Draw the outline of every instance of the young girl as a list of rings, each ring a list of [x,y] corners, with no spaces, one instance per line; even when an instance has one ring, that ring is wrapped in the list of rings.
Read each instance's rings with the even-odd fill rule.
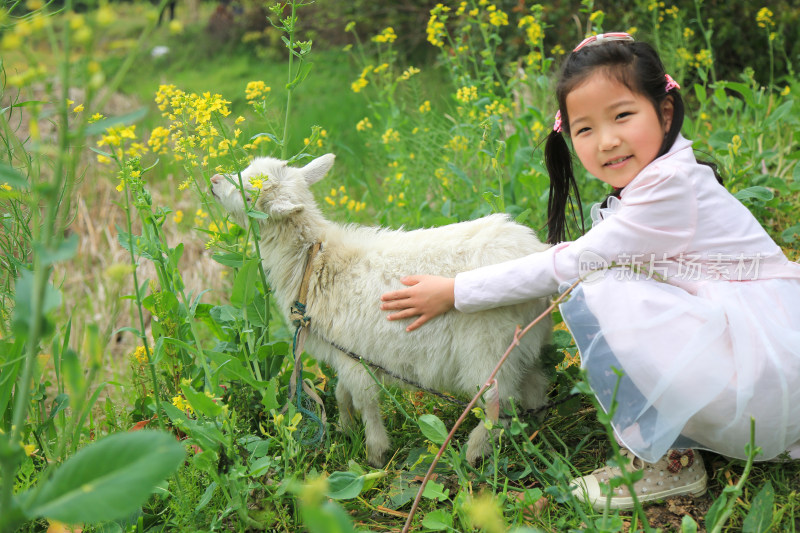
[[[751,214],[719,183],[711,166],[696,162],[691,143],[679,134],[685,114],[678,84],[667,74],[654,48],[621,32],[586,38],[567,58],[557,86],[559,112],[544,151],[551,182],[548,225],[551,248],[545,252],[459,274],[453,279],[430,276],[410,276],[401,280],[408,288],[384,294],[381,309],[393,311],[388,320],[415,318],[408,332],[454,307],[461,312],[472,312],[553,294],[577,278],[583,280],[561,306],[561,313],[576,341],[592,389],[607,411],[615,398],[617,405],[612,422],[616,437],[633,459],[631,468],[646,470],[635,486],[639,500],[644,502],[672,495],[704,493],[707,476],[700,456],[692,448],[708,449],[730,457],[744,458],[754,418],[756,445],[762,448],[761,460],[800,455],[800,265],[789,261]],[[614,187],[604,205],[592,207],[593,228],[574,242],[563,242],[567,202],[577,193],[566,136],[580,161],[592,175]],[[618,468],[605,467],[572,482],[577,496],[601,508],[606,503],[599,486],[620,473]],[[613,492],[611,507],[628,509],[633,503],[626,487]]]

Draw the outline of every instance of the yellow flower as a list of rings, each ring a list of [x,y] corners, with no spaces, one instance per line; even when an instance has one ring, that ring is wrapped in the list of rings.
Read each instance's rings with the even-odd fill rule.
[[[478,98],[477,88],[474,86],[465,86],[458,89],[456,95],[457,100],[463,103],[468,103],[471,101],[477,100]]]
[[[7,191],[11,191],[12,189],[12,187],[6,182],[4,182],[1,186],[0,184],[0,189]]]
[[[427,40],[433,45],[440,48],[444,46],[442,38],[445,34],[445,26],[443,22],[438,19],[436,14],[432,14],[428,22],[426,31],[427,35]]]
[[[400,140],[399,132],[392,128],[388,128],[382,136],[382,140],[383,144],[388,144],[391,142],[396,142]]]
[[[252,177],[248,180],[255,190],[261,190],[263,186],[264,180],[260,177]]]
[[[84,110],[84,106],[83,104],[79,104],[73,108],[73,112],[78,113],[83,111]]]
[[[191,413],[195,412],[194,411],[190,404],[186,400],[183,396],[179,395],[172,398],[172,404],[179,409]]]
[[[360,77],[360,78],[352,83],[351,86],[352,91],[356,93],[360,92],[363,88],[367,86],[368,82],[364,77]]]
[[[246,93],[246,99],[250,102],[259,98],[263,96],[264,98],[271,91],[271,87],[266,86],[266,84],[262,81],[252,81],[247,84],[245,91]]]
[[[148,362],[147,352],[144,346],[138,346],[135,351],[133,355],[137,362],[141,364],[144,364]]]
[[[420,69],[419,69],[412,66],[405,70],[402,74],[402,75],[397,79],[406,81],[416,74],[420,72]]]
[[[508,15],[504,12],[500,10],[491,10],[489,18],[490,24],[491,24],[497,27],[508,25]]]
[[[180,224],[184,218],[184,214],[182,210],[176,210],[173,216],[173,222],[176,224]]]
[[[732,137],[732,141],[728,146],[734,155],[738,154],[740,148],[742,143],[742,139],[739,135],[735,135]]]
[[[781,92],[780,94],[783,96],[786,96],[790,94],[791,88],[787,85]]]
[[[104,115],[98,112],[91,116],[88,120],[89,123],[93,123],[105,118]]]
[[[373,37],[372,40],[373,42],[384,43],[392,43],[396,40],[397,36],[394,31],[392,27],[387,27],[379,34]]]
[[[22,446],[26,455],[27,456],[31,456],[37,449],[35,445],[31,444],[26,444]]]
[[[172,20],[169,24],[169,30],[171,34],[176,35],[181,34],[183,31],[183,24],[178,20]]]
[[[766,28],[774,26],[774,23],[772,19],[773,13],[770,9],[766,7],[762,7],[757,14],[756,19],[758,26],[762,28]]]
[[[235,121],[236,126],[237,125],[245,121],[245,119],[243,116],[239,116]]]
[[[371,129],[372,125],[368,117],[365,117],[357,123],[356,127],[357,131],[364,131],[367,129]]]
[[[431,111],[431,105],[429,100],[425,100],[422,105],[419,106],[419,112],[422,113],[426,113],[430,111]]]

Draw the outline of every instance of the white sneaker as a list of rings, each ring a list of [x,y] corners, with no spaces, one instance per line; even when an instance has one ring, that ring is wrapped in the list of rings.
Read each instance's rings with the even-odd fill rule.
[[[626,466],[627,471],[644,470],[643,478],[635,483],[634,487],[638,501],[642,503],[650,502],[672,496],[686,495],[699,496],[706,492],[707,476],[701,455],[691,449],[683,450],[669,450],[665,456],[656,463],[646,463],[624,448],[620,452],[631,460]],[[608,497],[601,492],[601,483],[607,485],[610,480],[621,475],[621,468],[607,466],[596,470],[592,474],[574,479],[570,484],[577,499],[582,502],[589,502],[594,510],[602,510],[605,506]],[[614,489],[610,501],[610,508],[623,510],[632,509],[634,504],[627,485],[622,485]]]

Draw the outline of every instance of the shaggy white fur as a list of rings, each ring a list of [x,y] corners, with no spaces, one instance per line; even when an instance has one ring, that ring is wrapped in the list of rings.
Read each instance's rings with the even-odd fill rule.
[[[390,444],[380,413],[379,388],[358,362],[330,345],[328,340],[422,386],[471,397],[486,380],[512,340],[516,325],[526,326],[546,308],[546,301],[536,301],[467,315],[454,310],[436,318],[414,332],[406,332],[407,321],[388,321],[380,306],[380,295],[402,287],[399,278],[413,273],[452,276],[459,272],[541,251],[548,247],[539,242],[531,230],[500,214],[441,227],[408,231],[338,224],[323,217],[308,187],[323,178],[333,165],[334,155],[326,154],[298,169],[274,158],[258,158],[241,174],[249,201],[255,197],[255,208],[269,215],[260,221],[261,251],[266,272],[277,301],[287,316],[298,295],[308,251],[315,242],[322,242],[322,251],[314,258],[307,298],[306,314],[312,318],[305,350],[335,368],[339,377],[336,393],[342,429],[352,427],[354,410],[360,412],[363,421],[369,462],[379,467]],[[550,324],[544,320],[522,339],[498,374],[500,404],[512,397],[524,410],[543,405],[548,382],[536,364],[541,347],[549,338]],[[215,175],[212,179],[212,193],[240,225],[244,223],[245,209],[240,192],[234,184],[238,179]],[[470,434],[466,457],[471,463],[489,451],[488,431],[481,422]],[[264,182],[260,191],[253,191],[248,179],[259,178]]]

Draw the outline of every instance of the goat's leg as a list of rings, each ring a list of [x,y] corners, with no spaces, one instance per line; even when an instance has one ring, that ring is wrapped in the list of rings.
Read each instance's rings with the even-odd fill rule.
[[[473,466],[478,459],[488,455],[491,450],[491,437],[490,432],[486,426],[486,421],[479,421],[477,426],[471,431],[467,444],[466,459]],[[498,401],[498,390],[495,388],[491,388],[484,393],[483,398],[479,403],[484,412],[485,416],[490,419],[496,415],[495,410],[492,406],[496,406]],[[496,419],[491,422],[497,424]]]
[[[540,408],[546,401],[550,381],[539,366],[534,366],[527,371],[520,382],[520,407],[524,410]]]
[[[339,425],[342,432],[354,429],[354,416],[355,414],[352,394],[346,385],[341,382],[337,384],[335,394],[339,411]]]
[[[370,376],[364,374],[358,383],[359,387],[350,388],[354,406],[360,412],[365,431],[365,440],[368,461],[372,466],[379,467],[383,466],[383,456],[390,446],[389,438],[381,417],[379,389]]]

